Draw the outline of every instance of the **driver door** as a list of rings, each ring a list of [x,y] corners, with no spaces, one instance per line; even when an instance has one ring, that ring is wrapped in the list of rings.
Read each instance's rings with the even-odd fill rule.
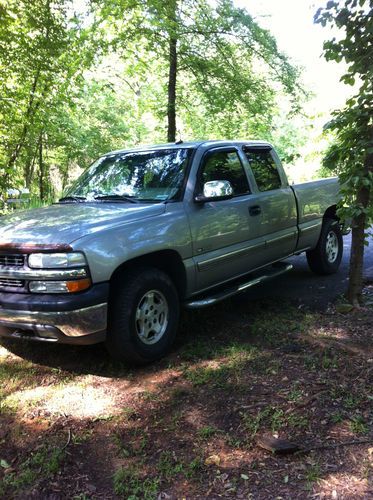
[[[203,186],[206,182],[219,180],[229,181],[233,189],[233,195],[231,199],[190,204],[188,214],[193,244],[193,257],[196,265],[197,287],[199,291],[246,273],[264,263],[263,250],[265,246],[265,239],[260,233],[260,216],[254,211],[256,195],[251,192],[245,169],[242,163],[237,148],[215,148],[207,152],[203,157],[197,174],[195,195],[201,195],[203,191]]]

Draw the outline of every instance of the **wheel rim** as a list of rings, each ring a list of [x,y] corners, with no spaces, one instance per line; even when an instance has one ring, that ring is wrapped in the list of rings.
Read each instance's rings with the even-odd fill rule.
[[[337,236],[334,231],[330,231],[327,236],[326,243],[326,256],[329,263],[334,263],[336,260],[338,255],[339,245]]]
[[[136,309],[135,324],[136,322],[136,331],[139,338],[142,342],[149,345],[154,344],[160,340],[164,334],[168,326],[169,316],[168,314],[169,310],[167,300],[161,292],[157,290],[150,290],[140,300]]]

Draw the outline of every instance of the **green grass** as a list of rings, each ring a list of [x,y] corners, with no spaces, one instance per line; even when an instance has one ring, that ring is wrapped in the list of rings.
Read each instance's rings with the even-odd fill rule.
[[[137,469],[132,468],[119,468],[115,473],[113,479],[113,488],[115,493],[119,498],[127,500],[156,500],[159,487],[159,478],[142,477]]]
[[[350,430],[354,433],[359,434],[366,434],[369,432],[369,428],[366,423],[364,419],[361,415],[358,415],[351,418],[349,426],[350,426]]]
[[[184,376],[195,387],[207,384],[211,384],[215,387],[223,389],[228,389],[237,388],[241,381],[241,376],[246,369],[252,372],[259,372],[265,369],[268,364],[268,360],[256,347],[249,345],[233,343],[231,345],[219,348],[216,356],[217,366],[187,367],[184,370]]]
[[[159,473],[164,479],[169,480],[182,472],[183,472],[184,468],[182,463],[178,462],[170,451],[163,451],[160,455],[158,462],[157,468]]]
[[[317,482],[321,477],[321,468],[319,464],[315,463],[310,465],[307,469],[305,473],[306,487],[309,491],[312,489],[313,483]]]
[[[146,448],[148,443],[148,439],[146,433],[141,429],[136,429],[132,431],[132,439],[130,442],[126,437],[125,439],[119,430],[113,433],[112,438],[113,442],[117,447],[119,454],[122,458],[142,456]]]
[[[296,428],[303,428],[307,427],[309,423],[308,419],[305,415],[301,415],[294,413],[285,413],[283,409],[269,406],[261,410],[260,410],[254,415],[246,413],[241,413],[241,417],[243,422],[244,427],[248,434],[248,442],[250,443],[259,431],[266,431],[270,430],[272,433],[280,431],[285,427]]]
[[[55,475],[60,469],[65,456],[65,452],[58,448],[51,449],[49,446],[45,446],[33,453],[23,462],[17,467],[17,471],[5,475],[0,485],[0,496],[5,498],[7,494],[11,497],[11,493],[19,492],[35,484],[41,479],[49,479]]]
[[[287,397],[287,400],[290,402],[298,402],[302,399],[303,395],[303,390],[300,388],[298,383],[295,383],[293,387],[291,389]]]
[[[198,429],[197,433],[200,438],[204,439],[208,439],[213,436],[217,434],[223,432],[218,429],[212,426],[206,426],[199,429]]]

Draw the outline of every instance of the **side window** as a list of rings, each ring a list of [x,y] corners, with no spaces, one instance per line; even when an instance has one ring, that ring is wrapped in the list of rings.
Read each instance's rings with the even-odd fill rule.
[[[236,151],[218,151],[214,152],[208,153],[204,160],[199,176],[199,188],[202,193],[204,183],[217,180],[226,180],[230,182],[233,189],[234,195],[238,195],[247,193],[250,191],[248,181],[244,170]]]
[[[281,181],[277,166],[271,154],[270,149],[265,149],[244,147],[244,152],[249,162],[259,190],[262,191],[267,191],[281,188]]]

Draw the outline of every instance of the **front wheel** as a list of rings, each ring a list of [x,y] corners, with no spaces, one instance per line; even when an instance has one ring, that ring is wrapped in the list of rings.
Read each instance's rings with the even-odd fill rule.
[[[323,275],[332,274],[337,272],[343,255],[343,242],[340,227],[338,221],[331,219],[325,219],[322,228],[319,240],[316,247],[306,253],[309,267],[315,273]]]
[[[167,353],[171,346],[175,337],[178,325],[180,307],[178,293],[170,278],[160,270],[153,268],[142,268],[125,273],[118,278],[113,286],[113,290],[109,308],[108,329],[106,344],[108,351],[114,358],[133,364],[146,364],[161,358]]]

